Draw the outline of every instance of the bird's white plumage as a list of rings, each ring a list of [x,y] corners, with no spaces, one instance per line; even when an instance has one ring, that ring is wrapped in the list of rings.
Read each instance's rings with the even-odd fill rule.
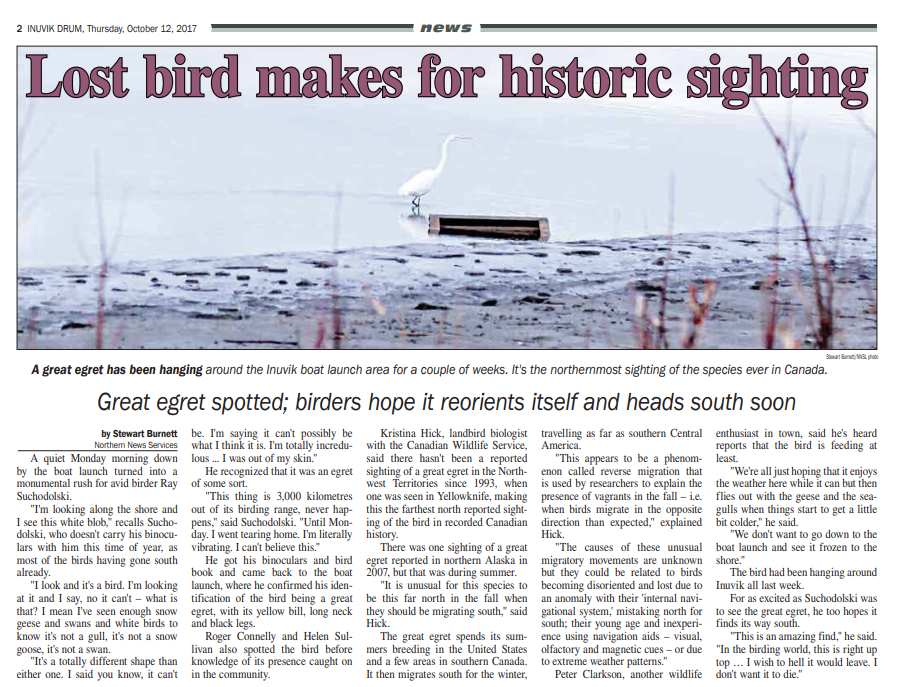
[[[419,198],[431,191],[442,172],[446,161],[449,145],[453,140],[468,140],[467,137],[452,135],[446,138],[442,146],[441,158],[437,167],[421,171],[408,180],[399,188],[398,192],[400,196],[409,197],[413,198],[413,204],[416,205]]]
[[[402,185],[399,190],[400,196],[420,197],[431,191],[438,176],[435,169],[427,169],[418,173]]]

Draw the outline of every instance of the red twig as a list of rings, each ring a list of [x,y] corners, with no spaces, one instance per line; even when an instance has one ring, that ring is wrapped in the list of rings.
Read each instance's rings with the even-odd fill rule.
[[[695,348],[699,340],[703,324],[710,311],[717,288],[715,280],[709,279],[704,282],[703,300],[697,298],[698,290],[697,285],[693,283],[689,285],[688,302],[691,312],[691,319],[690,326],[683,340],[683,348],[688,349]]]
[[[815,240],[810,223],[799,197],[797,172],[797,168],[803,137],[791,142],[791,131],[789,130],[786,138],[777,134],[765,114],[759,109],[760,117],[768,133],[774,142],[778,151],[787,181],[789,194],[788,203],[795,213],[801,226],[803,240],[809,259],[815,303],[816,323],[814,334],[817,348],[826,349],[830,347],[834,333],[834,316],[833,309],[834,281],[830,263],[826,260],[820,263],[815,251]]]
[[[105,321],[105,311],[106,307],[105,298],[105,290],[108,271],[108,261],[104,259],[100,267],[98,275],[97,298],[97,312],[95,332],[95,348],[99,350],[103,348],[103,337]]]
[[[107,233],[102,205],[103,201],[99,153],[95,149],[94,156],[94,188],[95,206],[98,230],[98,240],[100,251],[100,264],[98,273],[97,298],[97,311],[95,333],[95,346],[98,350],[103,348],[104,340],[104,328],[106,316],[106,283],[108,278],[111,256],[115,250],[124,222],[126,198],[123,194],[117,228],[113,237],[112,247],[107,244]]]
[[[669,277],[669,273],[674,237],[675,209],[675,180],[674,175],[670,175],[669,186],[668,229],[667,233],[668,237],[664,266],[663,277],[659,303],[659,319],[657,328],[660,348],[669,349],[666,325],[666,307]]]
[[[637,295],[635,305],[635,326],[639,349],[656,349],[652,318],[648,315],[648,308],[647,299],[642,295]]]
[[[776,205],[774,226],[775,236],[775,252],[771,257],[773,264],[773,270],[769,285],[770,290],[769,307],[768,315],[765,328],[764,343],[766,349],[773,349],[775,345],[778,326],[778,297],[777,288],[779,284],[780,271],[780,267],[779,263],[781,258],[780,253],[780,205]]]
[[[338,254],[342,199],[342,193],[339,187],[336,194],[336,201],[333,230],[333,261],[331,287],[332,285],[332,325],[333,329],[332,336],[333,348],[338,350],[341,346],[341,341],[343,337],[341,311],[340,299]]]

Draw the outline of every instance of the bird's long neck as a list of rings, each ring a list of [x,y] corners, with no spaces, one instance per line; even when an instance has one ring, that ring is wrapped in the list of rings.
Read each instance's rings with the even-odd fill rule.
[[[452,140],[449,138],[444,141],[442,148],[441,158],[439,164],[435,170],[436,174],[441,174],[445,164],[447,158],[449,146]]]

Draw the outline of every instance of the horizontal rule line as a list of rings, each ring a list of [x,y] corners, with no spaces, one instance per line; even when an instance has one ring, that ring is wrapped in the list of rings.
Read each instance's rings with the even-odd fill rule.
[[[19,449],[18,452],[47,453],[84,452],[116,452],[118,453],[139,452],[143,453],[149,450],[161,450],[166,451],[166,449],[56,449],[52,450],[40,449]],[[175,449],[167,449],[171,451]]]
[[[629,30],[675,30],[679,31],[698,30],[732,30],[743,31],[790,30],[826,30],[830,31],[841,30],[861,30],[870,31],[877,30],[877,24],[871,24],[480,24],[481,30],[515,30],[519,31],[536,30],[552,31],[567,30],[583,30],[587,31],[596,30],[606,31]]]
[[[326,30],[383,30],[387,31],[394,30],[410,30],[414,29],[414,24],[211,24],[212,30],[305,30],[309,31]]]

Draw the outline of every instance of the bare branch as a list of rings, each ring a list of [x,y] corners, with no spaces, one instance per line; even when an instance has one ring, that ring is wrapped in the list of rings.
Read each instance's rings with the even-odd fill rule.
[[[757,109],[764,126],[773,139],[780,156],[789,191],[790,204],[800,222],[803,241],[806,247],[810,266],[815,303],[817,324],[814,328],[817,347],[823,350],[830,347],[834,331],[833,294],[833,276],[829,265],[822,266],[815,252],[815,240],[810,223],[799,196],[797,170],[800,152],[805,138],[805,134],[796,135],[789,129],[785,136],[779,136],[757,104]]]
[[[873,139],[877,139],[877,134],[874,128],[867,124],[858,110],[856,116],[857,121],[864,131],[870,135]]]
[[[659,313],[658,334],[660,348],[669,349],[666,324],[666,306],[668,290],[670,263],[672,252],[674,237],[675,213],[675,179],[674,174],[670,174],[669,180],[668,211],[667,244],[665,257],[663,278],[659,301]]]
[[[339,282],[339,265],[338,254],[341,223],[341,215],[343,196],[340,186],[336,190],[335,201],[333,235],[332,284],[332,340],[334,349],[339,349],[343,338]]]

